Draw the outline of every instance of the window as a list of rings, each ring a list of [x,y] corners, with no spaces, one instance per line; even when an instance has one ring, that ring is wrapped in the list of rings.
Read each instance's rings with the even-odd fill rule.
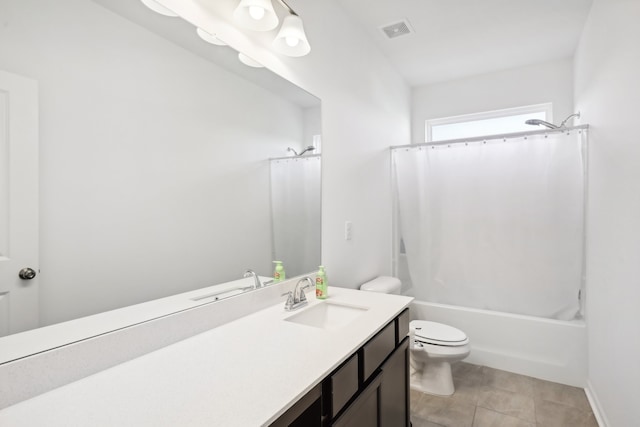
[[[525,120],[536,119],[548,121],[552,118],[552,103],[541,104],[472,114],[437,119],[425,120],[425,142],[430,142],[471,137],[536,130],[533,126],[525,124]]]

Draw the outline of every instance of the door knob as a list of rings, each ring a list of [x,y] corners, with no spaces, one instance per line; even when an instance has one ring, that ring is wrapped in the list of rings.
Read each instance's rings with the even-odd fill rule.
[[[34,269],[30,268],[24,268],[19,271],[19,278],[25,280],[30,280],[36,277],[36,272]]]

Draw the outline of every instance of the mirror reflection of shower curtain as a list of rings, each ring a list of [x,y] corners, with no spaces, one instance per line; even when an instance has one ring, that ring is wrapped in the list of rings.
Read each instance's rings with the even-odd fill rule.
[[[273,244],[273,259],[283,261],[287,277],[291,277],[315,271],[320,263],[321,191],[321,156],[305,156],[271,160],[271,201]]]
[[[404,148],[392,150],[397,196],[399,235],[403,240],[413,292],[418,300],[566,320],[575,318],[580,309],[578,296],[583,280],[584,246],[584,210],[586,130],[578,129],[567,132],[561,132],[448,146]]]

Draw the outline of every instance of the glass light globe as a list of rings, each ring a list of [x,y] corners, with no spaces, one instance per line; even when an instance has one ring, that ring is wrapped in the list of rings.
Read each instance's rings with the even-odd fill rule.
[[[295,37],[286,37],[285,40],[286,44],[291,47],[296,47],[300,42],[299,38]]]
[[[250,6],[249,9],[249,14],[253,19],[258,21],[264,18],[265,13],[265,9],[261,7],[257,6]]]

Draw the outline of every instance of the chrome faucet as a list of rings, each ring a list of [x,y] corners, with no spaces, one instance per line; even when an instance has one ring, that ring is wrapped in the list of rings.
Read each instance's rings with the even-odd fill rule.
[[[304,291],[304,290],[313,286],[313,281],[309,277],[305,277],[300,279],[295,286],[294,290],[284,293],[283,296],[288,296],[285,306],[285,311],[291,311],[304,306],[308,304]],[[299,285],[304,282],[308,282],[301,287]]]
[[[253,289],[256,289],[264,286],[260,281],[259,277],[258,276],[255,272],[251,270],[246,270],[243,276],[244,278],[253,277],[254,279]]]

